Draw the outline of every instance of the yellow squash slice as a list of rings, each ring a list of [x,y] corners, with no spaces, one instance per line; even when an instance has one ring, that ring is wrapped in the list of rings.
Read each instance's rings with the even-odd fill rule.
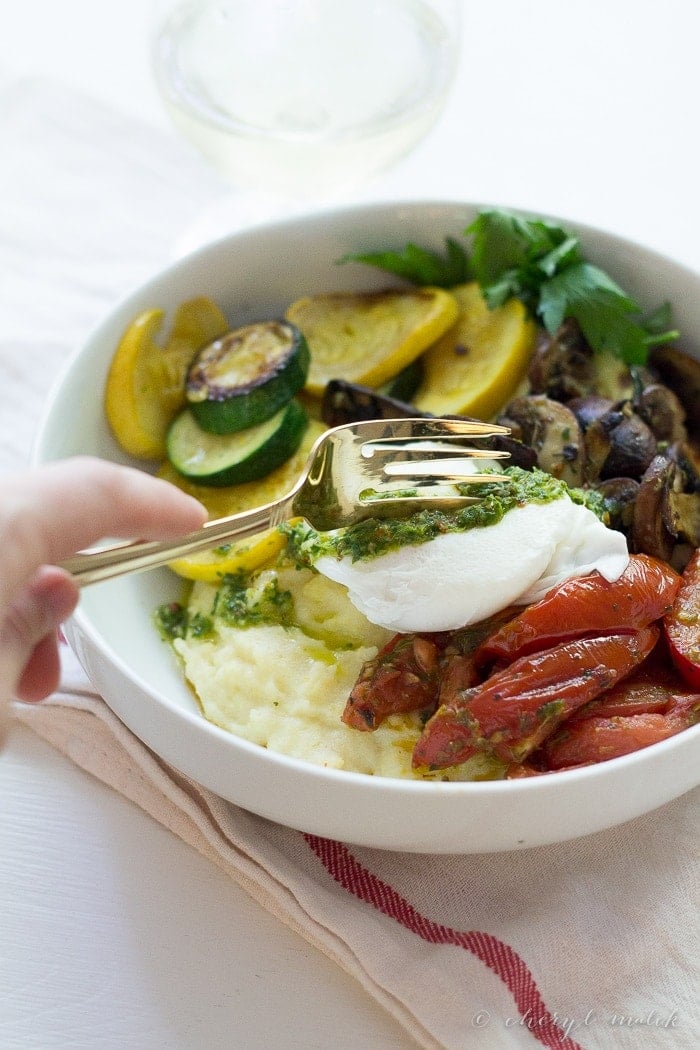
[[[228,322],[216,304],[204,296],[182,303],[176,311],[170,332],[164,346],[156,341],[164,322],[164,311],[160,309],[147,310],[138,316],[127,328],[112,359],[105,390],[105,408],[107,419],[117,441],[126,452],[135,457],[145,459],[159,459],[165,454],[165,436],[170,421],[185,401],[184,384],[186,370],[198,350],[228,330]]]
[[[306,390],[319,397],[330,380],[341,379],[376,388],[390,379],[419,356],[453,325],[460,312],[455,297],[448,291],[438,288],[421,288],[412,290],[392,290],[364,294],[341,293],[318,295],[297,300],[287,309],[286,318],[303,332],[312,355]]]
[[[271,531],[263,534],[259,537],[233,544],[226,544],[212,550],[173,561],[168,565],[176,574],[186,579],[211,583],[219,583],[225,574],[248,573],[259,568],[272,559],[283,549],[285,542],[283,535],[277,531]]]
[[[311,421],[298,451],[286,462],[261,480],[217,489],[190,482],[182,476],[166,461],[158,474],[199,500],[208,510],[210,519],[219,518],[266,504],[284,495],[292,488],[304,468],[312,445],[326,428],[322,423]],[[217,583],[225,573],[250,572],[270,560],[284,547],[284,539],[275,529],[257,536],[194,555],[178,559],[168,564],[177,574],[188,579]]]
[[[464,414],[487,420],[497,413],[513,395],[526,372],[536,339],[536,327],[519,300],[512,299],[494,310],[489,309],[476,282],[451,289],[460,306],[460,314],[456,324],[423,355],[424,376],[413,401],[418,409],[435,415]]]

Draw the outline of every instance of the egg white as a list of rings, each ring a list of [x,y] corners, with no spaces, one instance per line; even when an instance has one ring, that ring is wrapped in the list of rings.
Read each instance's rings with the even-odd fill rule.
[[[452,630],[481,620],[512,604],[527,604],[540,599],[552,587],[570,577],[598,571],[608,580],[618,579],[628,563],[627,543],[623,534],[605,527],[593,512],[565,496],[542,504],[533,503],[512,509],[496,524],[442,535],[418,545],[404,547],[373,558],[352,561],[348,556],[338,560],[324,554],[314,565],[319,572],[346,587],[351,603],[373,623],[397,632]]]

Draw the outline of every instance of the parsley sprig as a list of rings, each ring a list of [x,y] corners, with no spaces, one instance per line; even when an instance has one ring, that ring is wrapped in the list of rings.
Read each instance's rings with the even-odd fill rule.
[[[455,238],[446,238],[446,252],[440,255],[409,243],[402,251],[387,251],[348,256],[343,261],[356,261],[378,267],[420,285],[452,286],[470,280],[478,280],[487,303],[492,310],[512,297],[518,297],[547,331],[553,334],[565,318],[575,318],[593,350],[614,353],[629,365],[645,364],[652,346],[677,340],[679,334],[671,325],[671,309],[667,302],[645,318],[636,301],[601,269],[585,259],[578,236],[570,231],[544,219],[530,219],[503,209],[482,210],[464,233],[472,238],[471,255]]]
[[[396,251],[391,250],[360,254],[347,254],[339,262],[357,262],[364,263],[397,275],[419,286],[453,287],[470,279],[471,271],[466,250],[455,238],[446,237],[446,248],[444,256],[430,251],[409,242],[403,249]]]

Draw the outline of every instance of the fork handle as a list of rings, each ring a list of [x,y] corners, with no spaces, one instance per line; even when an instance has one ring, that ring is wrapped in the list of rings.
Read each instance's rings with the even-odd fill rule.
[[[226,541],[243,539],[264,531],[280,523],[284,518],[285,501],[278,501],[258,508],[208,522],[201,528],[177,540],[161,542],[157,541],[139,541],[118,544],[94,550],[83,551],[61,562],[60,567],[70,573],[79,585],[83,586],[130,573],[142,571],[163,565],[174,559],[206,550]]]

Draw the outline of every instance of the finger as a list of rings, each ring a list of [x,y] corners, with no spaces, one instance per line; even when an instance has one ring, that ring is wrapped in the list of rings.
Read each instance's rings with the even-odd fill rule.
[[[56,687],[59,672],[56,633],[61,623],[71,615],[78,601],[79,590],[69,575],[56,567],[45,566],[13,602],[0,625],[0,683],[7,696],[16,696],[20,699],[31,701],[42,699]]]
[[[38,642],[31,653],[20,676],[15,693],[17,699],[27,702],[34,702],[42,700],[57,689],[60,679],[60,661],[57,630],[53,630]]]
[[[140,471],[88,457],[77,457],[41,467],[27,474],[3,478],[0,487],[0,608],[11,600],[25,581],[42,564],[55,563],[106,536],[122,538],[165,539],[181,535],[200,526],[206,518],[206,512],[198,502],[169,483]]]

